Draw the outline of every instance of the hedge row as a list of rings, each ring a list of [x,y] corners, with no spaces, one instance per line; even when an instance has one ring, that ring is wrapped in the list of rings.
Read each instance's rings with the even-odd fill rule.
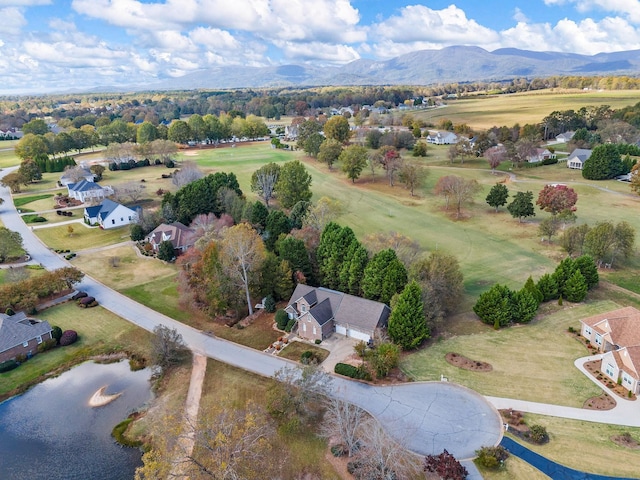
[[[362,368],[356,367],[348,364],[340,363],[336,363],[334,370],[335,373],[356,379],[371,380],[371,376],[367,371]]]

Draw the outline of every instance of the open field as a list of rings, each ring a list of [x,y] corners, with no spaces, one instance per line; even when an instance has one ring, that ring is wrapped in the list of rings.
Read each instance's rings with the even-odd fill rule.
[[[178,299],[177,284],[175,280],[175,275],[171,275],[137,285],[122,289],[121,293],[165,315],[193,326],[191,319],[194,315],[178,305]]]
[[[225,404],[237,408],[243,407],[247,401],[253,401],[266,408],[267,389],[272,380],[208,359],[207,371],[200,408],[200,415],[206,415],[206,412],[214,406]],[[304,431],[296,434],[286,433],[280,434],[277,448],[288,452],[289,458],[286,463],[288,471],[292,478],[304,471],[311,478],[320,478],[330,480],[336,480],[341,479],[324,458],[327,451],[326,441],[316,436],[315,432],[305,428]]]
[[[69,366],[77,361],[97,354],[115,352],[134,352],[147,356],[149,351],[150,334],[106,310],[101,307],[97,307],[89,309],[81,309],[72,302],[37,313],[37,318],[48,321],[52,326],[56,325],[64,330],[71,329],[78,332],[79,340],[72,345],[58,348],[35,356],[16,369],[2,374],[3,379],[0,383],[0,399],[4,395],[23,385],[30,385],[39,380],[42,376],[63,366]]]
[[[587,91],[577,90],[560,92],[554,89],[549,90],[490,96],[471,96],[449,101],[446,107],[426,110],[412,111],[414,117],[436,124],[443,119],[451,120],[455,124],[465,123],[475,129],[487,129],[493,126],[511,126],[517,123],[521,125],[539,123],[544,117],[557,110],[578,110],[582,107],[608,105],[615,109],[638,103],[638,91]]]
[[[611,437],[628,432],[636,441],[640,441],[640,429],[564,419],[559,418],[525,413],[524,417],[528,425],[538,424],[546,427],[551,440],[545,445],[536,445],[524,443],[526,447],[548,458],[571,468],[591,473],[624,477],[637,478],[640,461],[640,449],[632,449],[620,446],[612,441]]]
[[[110,230],[104,230],[94,227],[92,228],[80,223],[72,223],[73,233],[69,234],[67,225],[56,226],[34,230],[34,232],[47,246],[53,249],[68,249],[74,251],[104,246],[122,242],[130,239],[128,228],[118,228]]]
[[[0,168],[11,167],[9,166],[19,165],[20,161],[15,154],[13,149],[18,142],[18,140],[12,140],[8,141],[4,141],[0,142]]]
[[[569,305],[527,325],[513,327],[496,331],[487,325],[483,333],[460,336],[433,342],[429,347],[404,357],[401,363],[402,370],[415,380],[439,380],[441,374],[445,375],[449,380],[466,386],[482,394],[576,407],[581,407],[586,399],[600,394],[600,389],[573,366],[574,359],[589,355],[585,348],[573,338],[566,334],[568,327],[579,328],[579,319],[620,307],[611,301],[593,301],[585,304]],[[445,354],[454,352],[475,360],[490,363],[494,369],[490,372],[475,372],[458,368],[445,361]],[[557,310],[557,305],[548,305],[549,310]]]

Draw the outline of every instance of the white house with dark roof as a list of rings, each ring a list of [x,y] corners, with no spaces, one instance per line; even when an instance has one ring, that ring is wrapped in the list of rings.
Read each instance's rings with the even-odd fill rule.
[[[108,229],[115,228],[131,224],[137,222],[138,218],[138,210],[130,208],[106,198],[98,205],[84,208],[84,217],[86,222],[92,226],[97,225],[104,229]]]
[[[67,186],[69,197],[80,201],[84,203],[91,201],[94,202],[101,201],[107,197],[113,195],[114,191],[111,187],[107,186],[104,187],[94,182],[83,179],[76,183],[69,183]]]
[[[590,344],[595,346],[603,355],[601,359],[601,371],[615,382],[620,381],[625,388],[636,394],[640,394],[640,310],[633,307],[625,307],[616,310],[592,316],[581,320],[581,335],[588,340]]]
[[[588,149],[575,149],[569,156],[567,159],[567,167],[569,168],[582,170],[585,161],[591,156],[592,150]]]
[[[64,186],[68,186],[70,184],[77,183],[79,178],[81,180],[83,179],[89,182],[95,182],[95,174],[86,168],[82,168],[80,172],[75,172],[67,171],[61,176],[59,181],[60,185]]]
[[[313,287],[306,285],[298,284],[285,310],[291,319],[297,320],[297,334],[302,338],[313,340],[320,340],[328,338],[333,332],[368,342],[373,336],[376,329],[386,327],[390,311],[386,304],[366,299],[321,287]]]
[[[49,323],[45,321],[41,321],[28,317],[22,312],[18,312],[14,315],[7,315],[0,312],[0,362],[16,358],[17,355],[26,355],[28,356],[36,354],[38,345],[47,340],[52,338],[52,329]]]
[[[556,136],[555,138],[556,142],[561,143],[566,143],[570,141],[576,133],[573,131],[567,131]]]
[[[458,142],[458,137],[455,133],[447,131],[430,131],[426,138],[427,143],[439,145],[447,145],[454,144]]]

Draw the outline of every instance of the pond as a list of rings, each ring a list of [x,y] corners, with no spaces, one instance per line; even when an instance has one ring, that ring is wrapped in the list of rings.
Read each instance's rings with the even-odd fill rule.
[[[113,427],[152,398],[149,380],[152,372],[148,369],[131,372],[127,360],[109,364],[84,363],[54,378],[42,382],[24,394],[8,400],[0,405],[0,476],[1,480],[74,479],[109,480],[132,479],[137,466],[141,465],[141,453],[138,449],[124,448],[115,443],[111,435]],[[107,386],[105,394],[122,393],[119,397],[105,406],[94,408],[89,406],[89,400],[95,392],[103,386]]]

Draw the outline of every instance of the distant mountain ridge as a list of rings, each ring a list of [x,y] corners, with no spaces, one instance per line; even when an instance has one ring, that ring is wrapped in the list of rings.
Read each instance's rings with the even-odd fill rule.
[[[360,59],[338,67],[299,65],[286,65],[263,67],[232,66],[207,69],[144,87],[170,90],[206,88],[253,88],[338,85],[423,85],[443,83],[505,80],[520,77],[537,77],[581,75],[638,75],[640,71],[640,50],[604,53],[591,56],[557,52],[540,52],[508,48],[503,48],[490,52],[479,47],[453,46],[437,50],[421,50],[383,61]]]

